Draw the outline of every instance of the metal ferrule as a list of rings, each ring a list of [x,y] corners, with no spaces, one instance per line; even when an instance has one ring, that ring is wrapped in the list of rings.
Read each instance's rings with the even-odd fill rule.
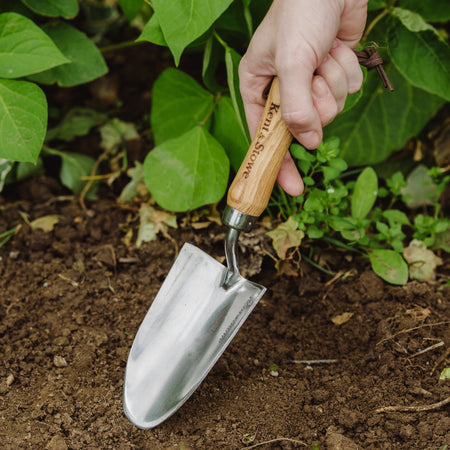
[[[241,212],[233,208],[226,204],[222,217],[222,222],[229,227],[241,231],[248,231],[255,224],[258,217],[249,215]]]

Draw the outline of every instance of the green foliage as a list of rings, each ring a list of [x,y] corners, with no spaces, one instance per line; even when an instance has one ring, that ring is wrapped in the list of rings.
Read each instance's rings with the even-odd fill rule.
[[[351,165],[366,165],[384,161],[394,151],[402,148],[409,138],[418,134],[429,120],[449,97],[450,53],[448,42],[429,21],[445,21],[449,19],[449,3],[444,0],[423,1],[417,0],[382,1],[370,0],[368,9],[378,12],[368,26],[369,33],[364,37],[364,43],[377,42],[381,45],[387,44],[388,60],[384,66],[396,92],[391,93],[382,88],[375,72],[369,72],[359,99],[353,107],[339,115],[324,131],[326,137],[336,136],[341,139],[342,157]],[[381,47],[380,52],[385,53]]]
[[[228,180],[229,164],[224,150],[215,138],[202,126],[196,126],[178,137],[164,141],[159,145],[147,156],[144,165],[145,180],[150,191],[161,206],[172,211],[184,211],[196,208],[205,204],[217,202],[224,194]]]
[[[46,71],[42,71],[38,74],[33,75],[30,79],[39,83],[46,84],[51,84],[56,83],[63,87],[70,87],[89,82],[105,74],[108,70],[106,65],[100,52],[95,45],[86,35],[70,25],[66,23],[50,23],[43,26],[42,28],[56,43],[59,49],[69,62],[58,66]]]
[[[284,260],[288,248],[299,245],[300,241],[311,248],[324,242],[367,256],[375,273],[388,282],[394,284],[405,284],[409,278],[431,281],[435,275],[436,266],[440,264],[440,259],[435,257],[433,250],[449,251],[448,238],[450,231],[450,219],[442,216],[439,198],[450,179],[439,167],[426,170],[426,182],[433,185],[432,195],[428,197],[428,214],[416,214],[411,221],[403,209],[407,209],[408,192],[411,183],[423,190],[417,177],[407,178],[400,172],[396,172],[379,187],[381,181],[373,168],[367,167],[355,178],[346,172],[347,165],[339,156],[339,141],[334,137],[323,143],[315,152],[307,151],[298,144],[291,145],[291,151],[304,175],[305,191],[301,196],[290,200],[278,193],[271,205],[287,216],[287,221],[269,233],[279,257]],[[295,235],[295,230],[304,232],[295,245],[288,245]]]

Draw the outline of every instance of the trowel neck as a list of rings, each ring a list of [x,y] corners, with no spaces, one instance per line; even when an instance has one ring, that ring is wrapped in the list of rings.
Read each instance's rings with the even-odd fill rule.
[[[222,222],[229,227],[239,231],[249,231],[253,226],[258,218],[259,217],[249,215],[241,212],[238,210],[227,205],[226,204],[222,217]]]

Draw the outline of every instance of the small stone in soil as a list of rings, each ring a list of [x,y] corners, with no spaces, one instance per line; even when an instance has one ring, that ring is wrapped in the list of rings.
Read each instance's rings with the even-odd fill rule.
[[[67,362],[64,357],[57,355],[55,355],[53,361],[54,365],[57,367],[65,367],[67,366]]]

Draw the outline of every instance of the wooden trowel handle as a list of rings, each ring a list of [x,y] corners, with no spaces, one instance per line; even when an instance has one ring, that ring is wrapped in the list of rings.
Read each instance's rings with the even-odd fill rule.
[[[256,217],[260,216],[268,204],[279,169],[292,140],[292,136],[282,118],[281,111],[278,78],[274,77],[263,114],[255,136],[241,166],[228,191],[227,202],[229,206],[245,214]]]

